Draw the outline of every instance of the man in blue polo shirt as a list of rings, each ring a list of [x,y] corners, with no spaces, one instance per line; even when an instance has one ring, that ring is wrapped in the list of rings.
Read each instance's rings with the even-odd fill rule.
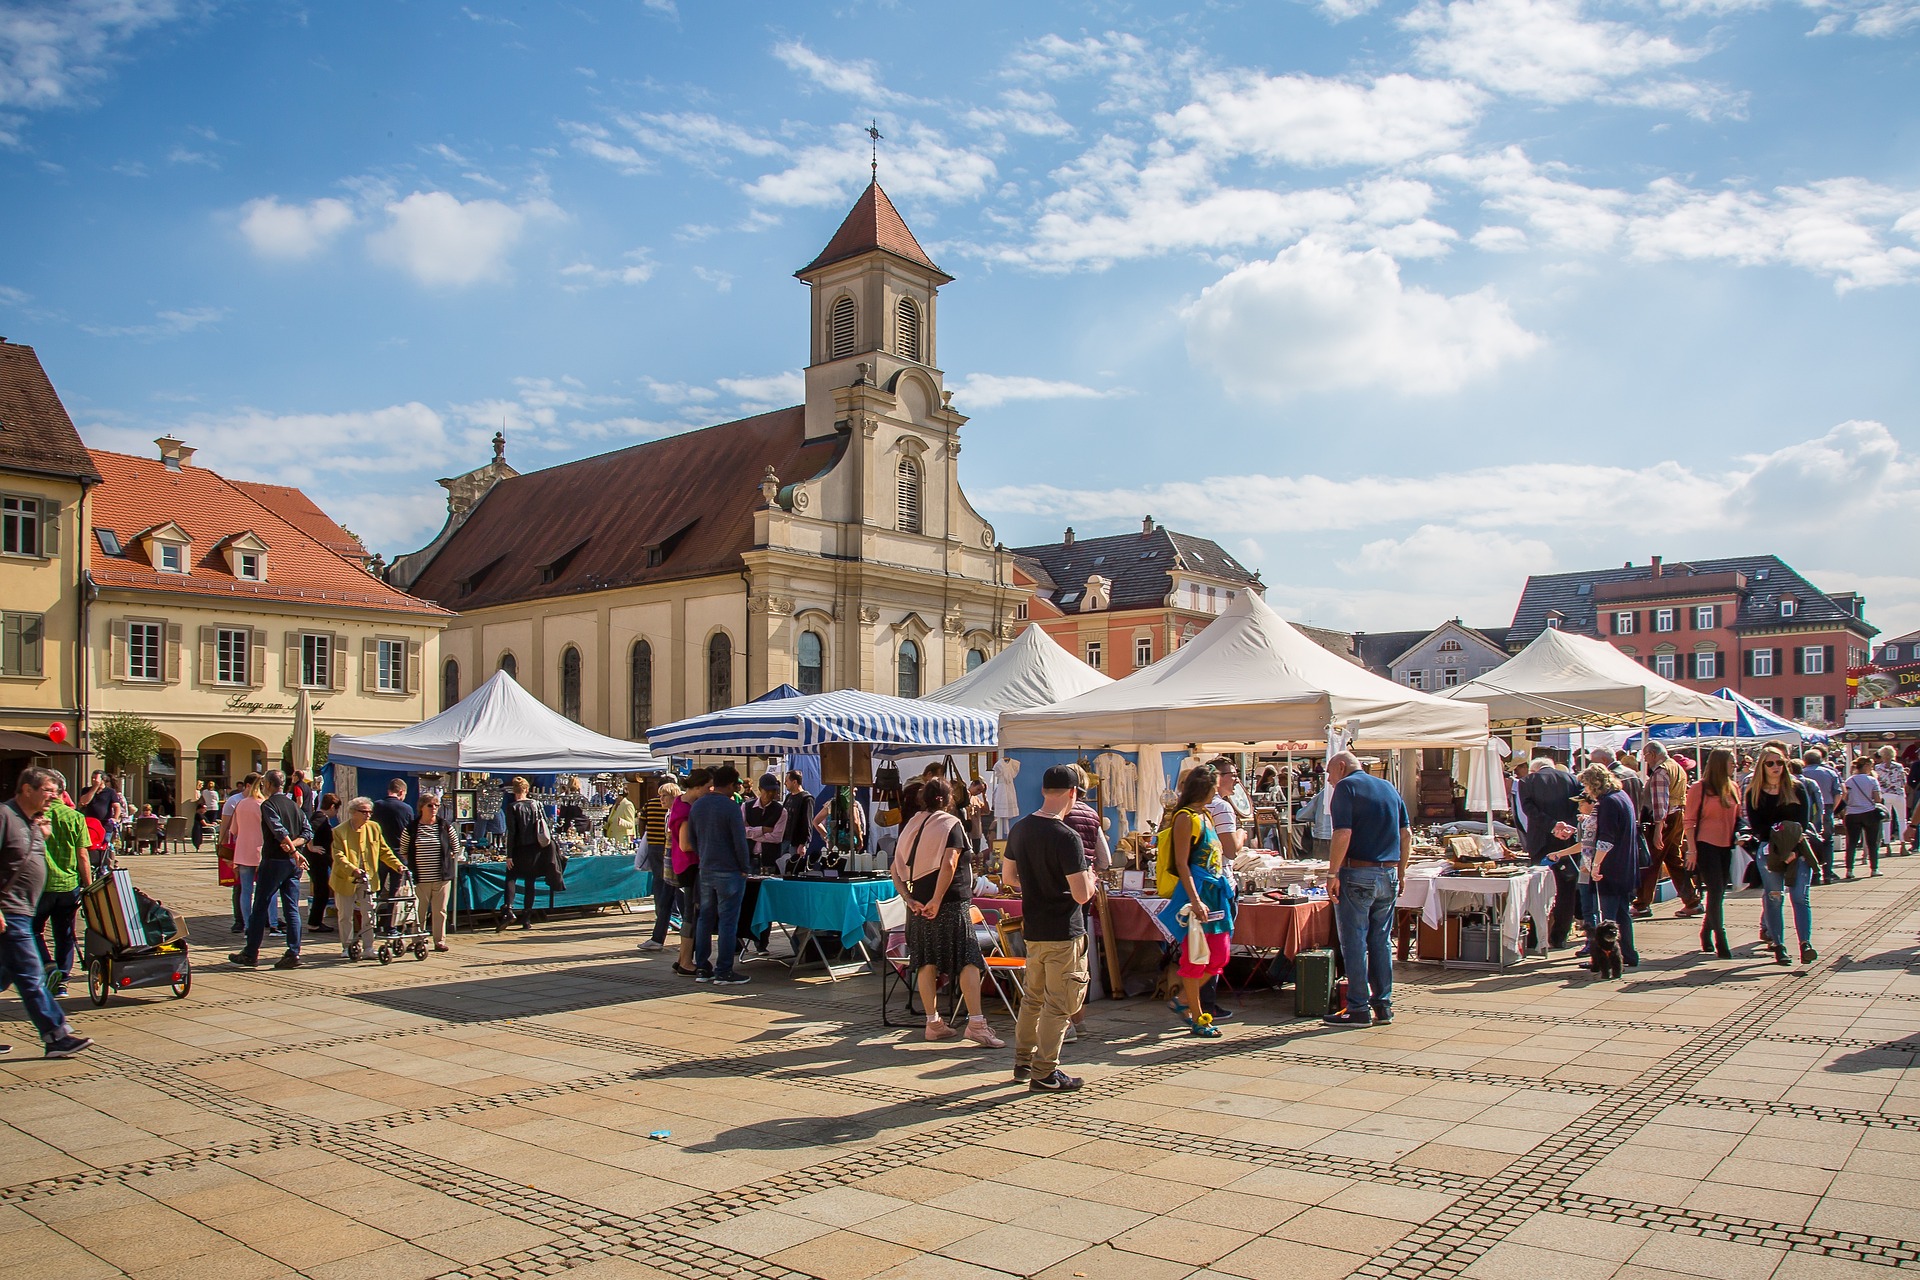
[[[1354,753],[1342,751],[1328,765],[1334,833],[1330,861],[1329,894],[1333,901],[1348,990],[1346,1010],[1323,1019],[1331,1027],[1361,1027],[1392,1022],[1392,934],[1400,871],[1411,854],[1412,840],[1409,816],[1400,793],[1386,781],[1366,774]]]

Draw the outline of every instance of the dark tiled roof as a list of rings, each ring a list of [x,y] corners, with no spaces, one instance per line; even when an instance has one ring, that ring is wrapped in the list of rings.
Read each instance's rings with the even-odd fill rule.
[[[812,479],[830,467],[844,448],[845,434],[810,443],[804,441],[804,409],[792,407],[509,478],[494,486],[412,583],[415,593],[462,611],[499,604],[739,571],[752,542],[754,512],[763,504],[758,485],[770,465],[784,485]]]
[[[90,484],[100,479],[92,459],[32,347],[0,341],[0,468],[75,479]]]
[[[1156,525],[1152,533],[1138,532],[1013,549],[1016,556],[1038,563],[1056,587],[1047,594],[1067,612],[1077,612],[1080,592],[1089,576],[1096,573],[1112,582],[1110,606],[1113,610],[1162,606],[1173,585],[1172,572],[1178,559],[1188,571],[1253,587],[1255,576],[1212,540],[1183,535]]]
[[[1351,662],[1359,663],[1355,645],[1356,637],[1348,633],[1294,622],[1295,629],[1326,650]]]
[[[1883,638],[1881,644],[1897,644],[1901,645],[1920,644],[1920,630],[1914,630],[1898,636]]]
[[[1389,676],[1391,662],[1432,632],[1432,628],[1418,631],[1399,631],[1375,633],[1357,633],[1354,637],[1355,653],[1361,664],[1370,671],[1383,677]]]
[[[883,190],[873,181],[859,197],[838,230],[818,256],[796,275],[803,276],[818,269],[877,249],[886,251],[927,268],[945,281],[952,279],[931,261]]]
[[[1663,564],[1662,581],[1673,580],[1673,595],[1682,594],[1687,577],[1735,572],[1744,574],[1749,585],[1738,616],[1731,624],[1737,628],[1781,625],[1779,606],[1782,595],[1792,595],[1797,609],[1786,625],[1795,626],[1851,624],[1870,635],[1874,629],[1816,588],[1777,556],[1761,555]],[[1609,569],[1529,577],[1506,639],[1506,648],[1514,651],[1535,639],[1545,627],[1548,611],[1557,610],[1564,615],[1563,629],[1584,634],[1598,634],[1595,587],[1607,583],[1653,581],[1650,564]]]

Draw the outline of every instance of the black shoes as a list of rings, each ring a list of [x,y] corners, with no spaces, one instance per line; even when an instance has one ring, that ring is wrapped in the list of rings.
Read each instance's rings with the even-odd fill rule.
[[[289,970],[304,967],[301,959],[296,953],[288,952],[271,966],[278,970]]]
[[[69,1034],[47,1044],[44,1056],[49,1059],[65,1059],[74,1057],[93,1046],[94,1041],[90,1038],[73,1036]]]
[[[231,963],[243,967],[257,967],[259,963],[258,957],[244,952],[230,953],[228,958]]]
[[[1372,1025],[1372,1019],[1369,1013],[1356,1015],[1349,1012],[1328,1015],[1322,1018],[1323,1025],[1335,1028],[1363,1028]]]
[[[723,986],[735,986],[748,984],[751,980],[746,976],[735,972],[723,975],[717,974],[711,978],[712,985]]]
[[[1012,1078],[1014,1083],[1030,1082],[1032,1074],[1030,1066],[1022,1065],[1016,1065],[1013,1069]]]
[[[1077,1091],[1083,1086],[1083,1079],[1069,1076],[1057,1068],[1048,1076],[1031,1079],[1028,1084],[1029,1092],[1061,1093]]]
[[[1774,963],[1779,966],[1788,966],[1790,961],[1784,947],[1776,945],[1772,947]]]
[[[1800,948],[1800,961],[1804,964],[1814,963],[1818,958],[1818,954],[1812,946],[1803,943]]]

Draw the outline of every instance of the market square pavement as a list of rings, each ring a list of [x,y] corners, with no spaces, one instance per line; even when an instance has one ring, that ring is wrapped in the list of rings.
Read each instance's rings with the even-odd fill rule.
[[[1666,904],[1640,937],[1645,964],[1620,983],[1592,983],[1564,957],[1501,975],[1403,967],[1395,1025],[1344,1033],[1291,1017],[1291,999],[1250,995],[1220,1042],[1187,1040],[1153,1001],[1099,1002],[1064,1064],[1089,1082],[1075,1097],[1032,1095],[1009,1084],[1010,1055],[881,1027],[875,978],[791,980],[755,963],[752,986],[716,991],[672,975],[671,954],[637,953],[647,916],[612,914],[557,920],[530,934],[458,933],[448,956],[348,967],[319,944],[301,971],[236,971],[211,855],[172,854],[133,861],[138,884],[192,916],[198,966],[188,999],[140,991],[93,1010],[77,980],[68,1008],[98,1050],[70,1063],[38,1060],[16,1001],[0,1002],[14,1056],[0,1060],[0,1277],[320,1277],[725,1277],[952,1280],[1023,1275],[1124,1280],[1418,1276],[1838,1280],[1920,1270],[1920,981],[1920,859],[1891,859],[1885,877],[1815,891],[1818,963],[1781,969],[1751,955],[1758,894],[1740,894],[1728,911],[1739,960],[1715,963],[1691,949],[1698,933]]]

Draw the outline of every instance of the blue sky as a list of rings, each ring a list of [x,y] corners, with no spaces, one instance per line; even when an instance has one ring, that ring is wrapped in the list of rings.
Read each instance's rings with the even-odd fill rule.
[[[1920,0],[1346,0],[1160,8],[1101,3],[811,6],[659,0],[552,5],[13,1],[0,5],[1,334],[36,346],[90,443],[140,452],[172,430],[223,471],[298,484],[387,554],[425,542],[445,510],[435,479],[479,464],[502,421],[522,470],[797,401],[807,297],[790,275],[824,244],[867,176],[866,121],[882,128],[881,180],[936,261],[958,278],[941,294],[941,362],[967,426],[966,489],[1011,544],[1134,527],[1142,514],[1217,539],[1263,570],[1272,602],[1291,617],[1366,630],[1508,620],[1526,573],[1772,550],[1830,590],[1859,589],[1889,632],[1919,628],[1920,368]]]

